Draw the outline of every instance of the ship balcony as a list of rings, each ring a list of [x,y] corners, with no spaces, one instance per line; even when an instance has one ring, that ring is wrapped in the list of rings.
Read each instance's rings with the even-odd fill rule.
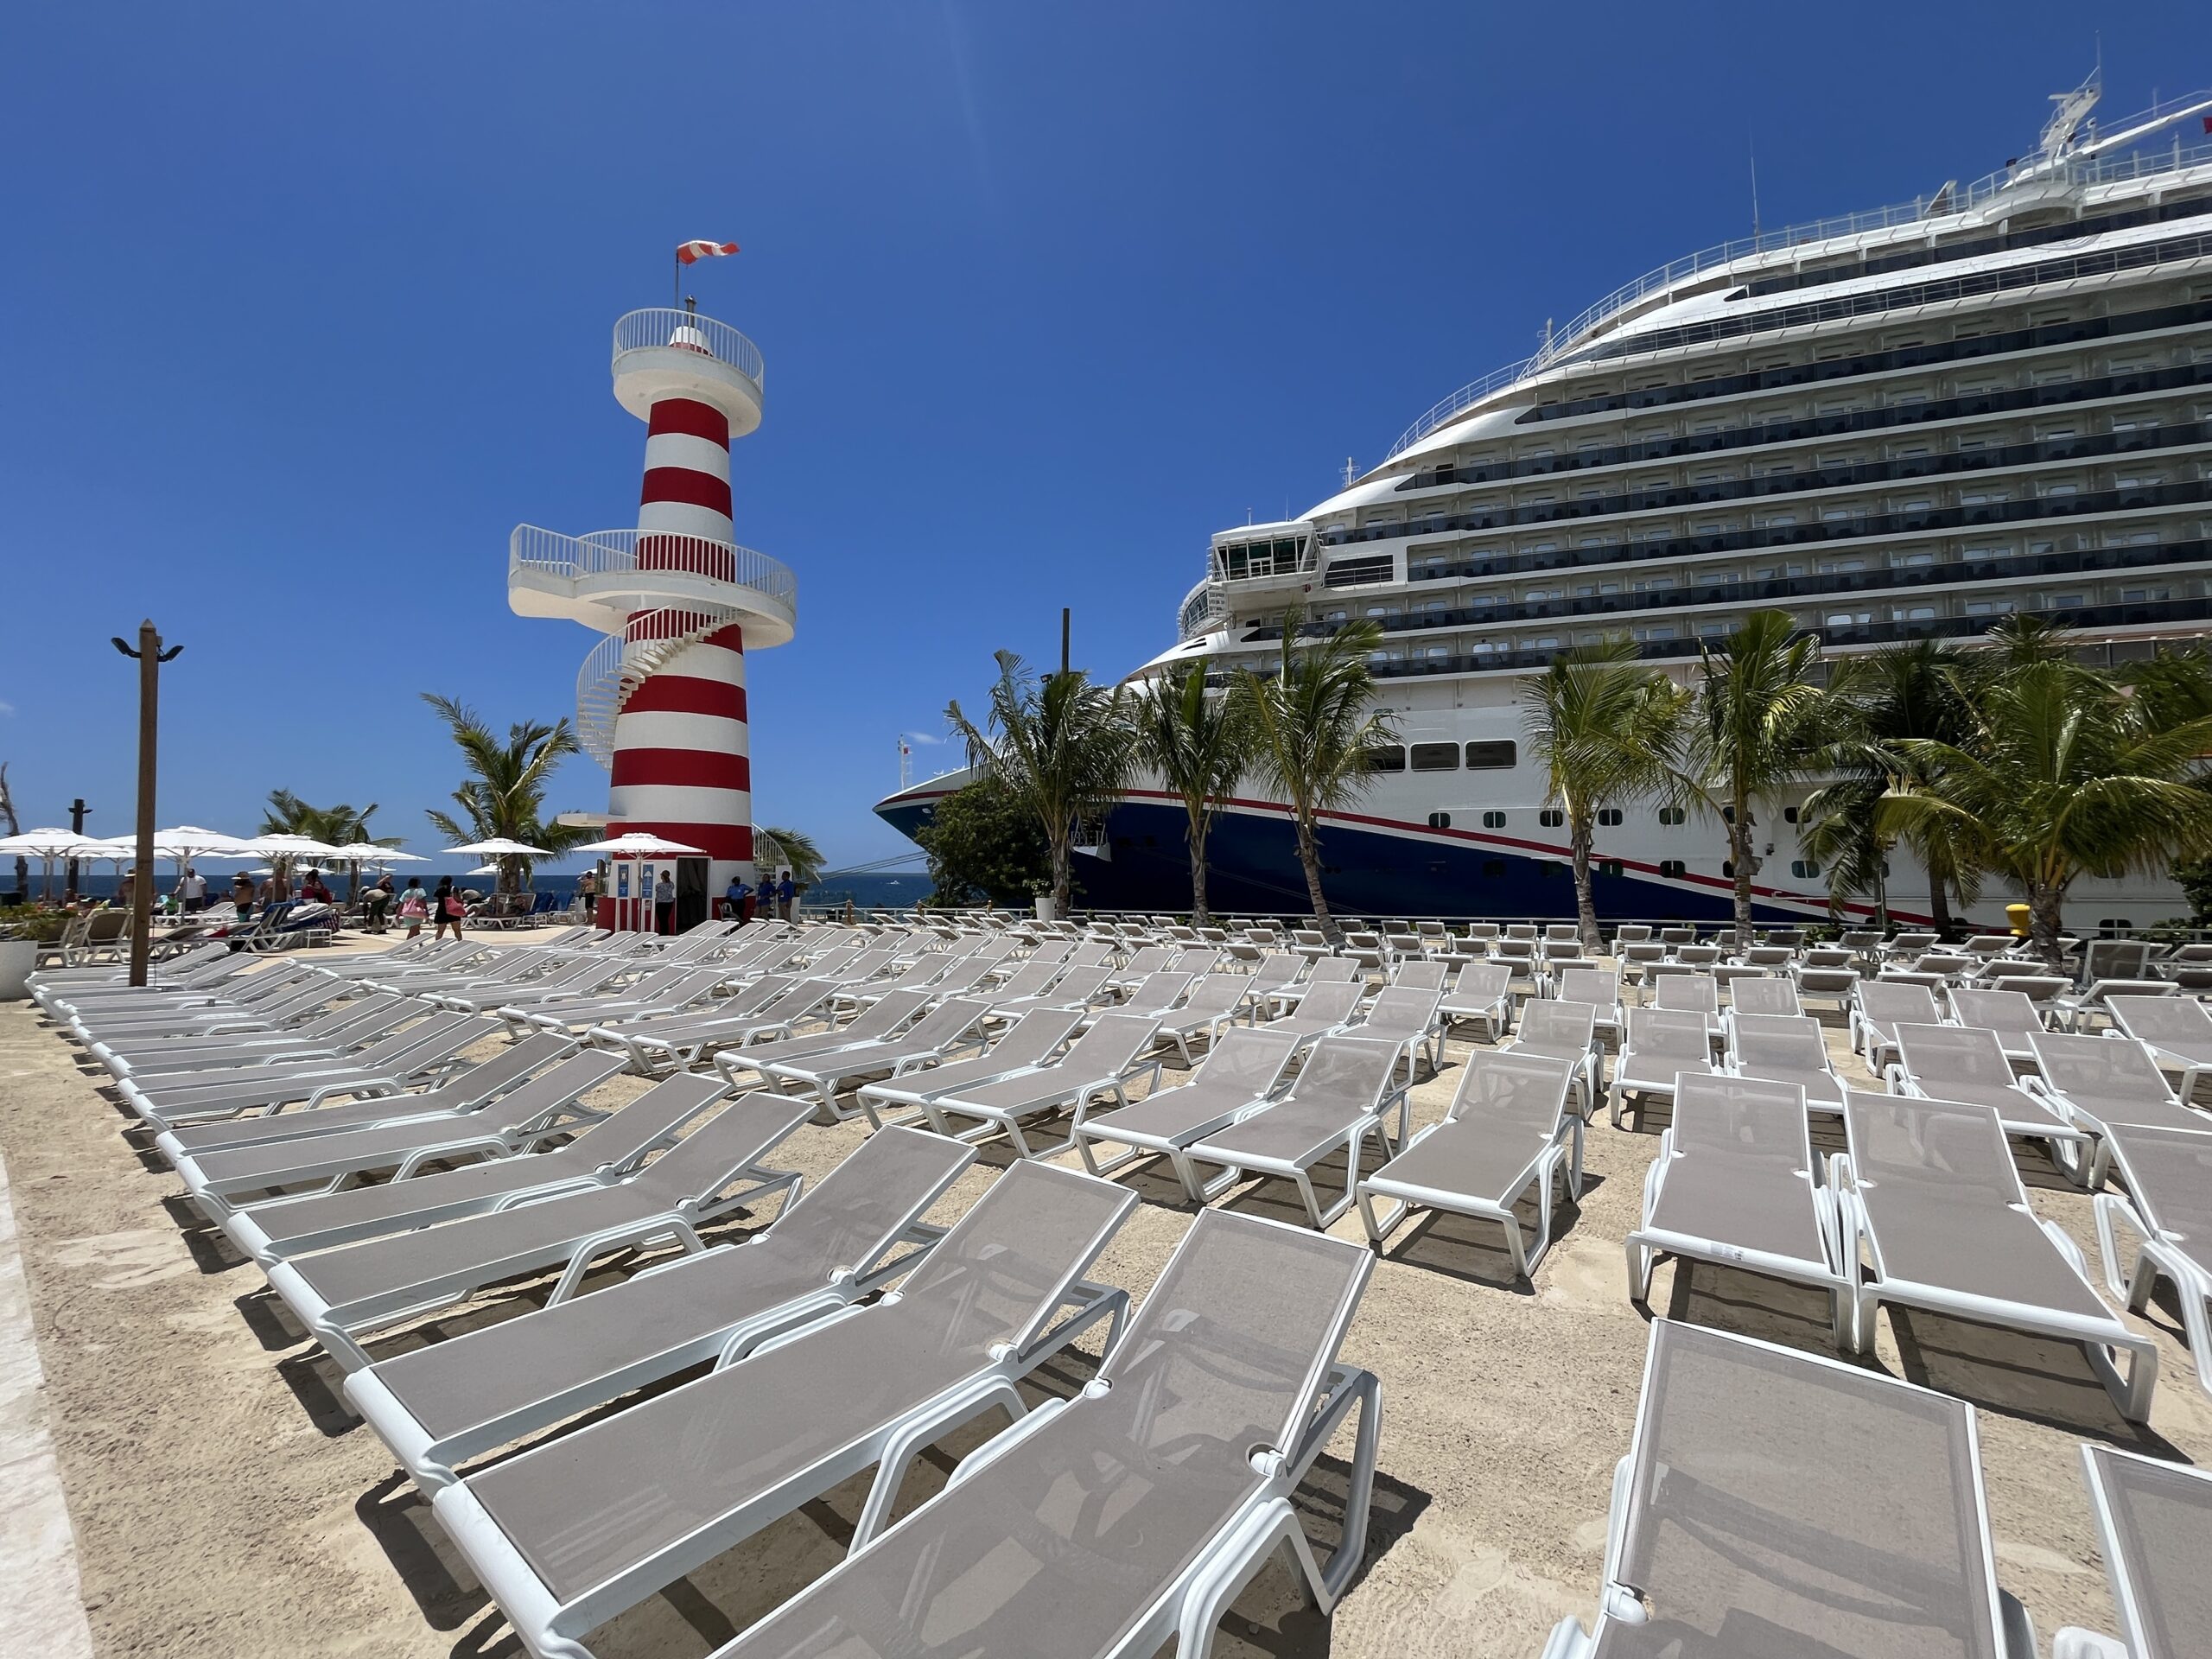
[[[612,371],[616,397],[632,415],[646,419],[653,403],[673,396],[709,402],[728,416],[733,440],[753,432],[760,423],[764,391],[764,365],[760,350],[745,334],[714,319],[673,307],[636,310],[620,317],[613,328]]]
[[[508,581],[510,607],[520,615],[564,618],[603,633],[620,634],[632,613],[652,609],[728,615],[745,629],[747,645],[770,646],[787,642],[796,631],[796,578],[788,566],[752,550],[711,538],[624,529],[574,537],[527,524],[518,526],[511,536]]]

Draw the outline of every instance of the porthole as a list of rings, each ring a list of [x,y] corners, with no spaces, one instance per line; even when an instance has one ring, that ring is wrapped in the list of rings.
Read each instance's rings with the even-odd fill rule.
[[[1499,810],[1486,810],[1483,816],[1483,826],[1488,829],[1502,829],[1505,827],[1507,820],[1505,812]]]
[[[1686,862],[1681,860],[1663,860],[1659,866],[1659,872],[1662,878],[1678,879],[1686,875]]]
[[[1611,877],[1620,877],[1624,873],[1624,867],[1621,861],[1617,860],[1601,860],[1597,862],[1595,868],[1598,874]]]
[[[1821,867],[1816,861],[1805,860],[1792,861],[1791,872],[1793,876],[1801,879],[1816,879],[1821,874]]]
[[[1656,816],[1659,823],[1663,826],[1679,826],[1686,821],[1685,808],[1669,806],[1658,809]]]
[[[1546,828],[1560,828],[1565,823],[1563,811],[1559,809],[1542,809],[1539,815],[1540,826]]]
[[[1598,824],[1604,827],[1617,827],[1622,824],[1624,818],[1623,812],[1618,809],[1601,809],[1597,815]]]
[[[1433,812],[1427,816],[1427,825],[1433,829],[1448,829],[1452,823],[1449,813]]]

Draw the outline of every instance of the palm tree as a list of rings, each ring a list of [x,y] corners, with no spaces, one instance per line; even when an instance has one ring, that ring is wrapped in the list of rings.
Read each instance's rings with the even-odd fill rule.
[[[826,861],[817,843],[801,832],[791,830],[755,826],[753,832],[755,865],[764,868],[788,868],[795,885],[803,888],[818,883]]]
[[[2163,869],[2174,859],[2212,853],[2212,814],[2205,810],[2206,753],[2212,749],[2212,714],[2177,718],[2165,698],[2134,696],[2115,681],[2055,653],[2014,658],[1976,683],[1969,695],[1968,728],[1961,742],[1910,738],[1898,743],[1911,769],[1878,803],[1876,822],[1884,833],[1910,835],[1938,822],[1959,846],[1974,849],[1980,864],[2018,884],[2030,908],[2031,938],[2048,962],[2060,963],[2063,900],[2079,875],[2111,876]]]
[[[1302,649],[1296,645],[1300,613],[1294,610],[1283,619],[1279,662],[1266,676],[1243,669],[1232,689],[1250,728],[1254,772],[1291,810],[1297,850],[1316,924],[1332,940],[1338,936],[1322,887],[1316,824],[1321,812],[1342,809],[1365,790],[1371,778],[1371,753],[1395,741],[1396,730],[1387,711],[1370,712],[1376,684],[1370,659],[1381,640],[1381,631],[1372,621],[1356,622]]]
[[[1205,666],[1194,664],[1180,676],[1163,675],[1148,683],[1136,696],[1134,710],[1137,760],[1161,777],[1167,788],[1181,798],[1186,815],[1185,836],[1191,870],[1194,923],[1203,926],[1210,921],[1206,893],[1206,843],[1217,810],[1234,791],[1252,761],[1249,725],[1242,701],[1225,696],[1208,696]]]
[[[946,709],[946,723],[968,746],[970,766],[1002,781],[1039,817],[1050,849],[1055,912],[1065,918],[1072,906],[1072,842],[1078,825],[1101,818],[1122,790],[1132,766],[1133,734],[1123,691],[1094,686],[1082,671],[1065,671],[1036,678],[1017,654],[1003,651],[995,653],[1000,676],[989,692],[986,727],[975,725],[954,700]]]
[[[1889,925],[1885,867],[1893,840],[1876,830],[1874,804],[1908,772],[1910,764],[1897,745],[1907,738],[1957,741],[1966,732],[1966,685],[1980,669],[1980,661],[1938,639],[1923,639],[1898,645],[1840,665],[1830,682],[1831,713],[1839,729],[1819,765],[1832,780],[1808,796],[1801,808],[1800,849],[1828,873],[1832,906],[1853,894],[1872,894],[1880,925]],[[1970,849],[1956,844],[1947,823],[1932,819],[1915,829],[1908,842],[1929,876],[1931,918],[1938,931],[1949,938],[1955,925],[1949,900],[1954,890],[1968,906],[1979,898],[1979,868]]]
[[[1591,859],[1599,812],[1609,805],[1670,791],[1688,694],[1642,663],[1631,641],[1614,639],[1559,653],[1533,687],[1522,715],[1532,753],[1546,771],[1547,802],[1560,804],[1568,830],[1579,922],[1586,948],[1595,953],[1600,943],[1592,884]]]
[[[1789,612],[1764,610],[1754,613],[1721,645],[1702,649],[1687,742],[1687,781],[1707,809],[1717,809],[1725,821],[1734,891],[1734,920],[1741,938],[1750,938],[1753,877],[1758,866],[1753,853],[1754,807],[1774,804],[1783,788],[1811,769],[1825,738],[1830,704],[1817,677],[1821,658],[1816,637],[1801,632]]]
[[[315,808],[287,789],[271,790],[259,833],[298,835],[340,847],[378,839],[370,835],[371,820],[378,808],[375,803],[358,810],[346,803],[327,808]],[[384,837],[378,844],[397,845],[398,837]]]
[[[446,723],[470,774],[451,795],[461,816],[429,809],[425,817],[454,843],[505,837],[558,855],[597,836],[594,830],[547,821],[543,794],[553,770],[562,759],[579,750],[565,717],[550,726],[537,721],[514,721],[503,742],[475,711],[454,699],[423,692],[423,697]],[[533,861],[518,855],[499,858],[499,892],[514,894],[530,879]]]

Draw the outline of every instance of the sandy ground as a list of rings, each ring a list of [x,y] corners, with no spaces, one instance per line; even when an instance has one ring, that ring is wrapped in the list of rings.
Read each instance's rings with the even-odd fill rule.
[[[378,1443],[344,1408],[335,1374],[219,1235],[207,1227],[74,1052],[25,1003],[0,1006],[0,1127],[92,1630],[101,1656],[512,1655],[520,1646]],[[1628,1445],[1649,1324],[1626,1297],[1623,1252],[1663,1115],[1618,1132],[1600,1115],[1589,1131],[1586,1189],[1533,1286],[1512,1283],[1498,1230],[1458,1219],[1401,1230],[1376,1273],[1343,1355],[1381,1376],[1385,1399],[1378,1484],[1362,1578],[1330,1621],[1306,1610],[1274,1567],[1236,1604],[1217,1651],[1234,1656],[1536,1655],[1554,1620],[1593,1611],[1612,1468]],[[2044,1640],[2063,1624],[2113,1627],[2076,1450],[2085,1437],[2193,1461],[2212,1454],[2212,1403],[2198,1390],[2171,1304],[2133,1323],[2159,1340],[2162,1385],[2147,1428],[2121,1421],[2077,1350],[1924,1316],[1884,1321],[1876,1365],[1976,1402],[2002,1586],[2025,1601]],[[693,1659],[744,1627],[837,1560],[864,1496],[855,1480],[594,1634],[607,1659]],[[1825,1300],[1731,1270],[1661,1268],[1656,1310],[1828,1352]],[[1189,1212],[1165,1177],[1141,1167],[1128,1176],[1146,1198],[1093,1274],[1142,1294],[1188,1225]],[[2036,1205],[2094,1252],[2090,1205],[2034,1152],[2021,1153]],[[372,1344],[379,1354],[526,1310],[543,1282],[475,1303]],[[806,1127],[778,1159],[818,1177],[860,1141],[861,1127]],[[1318,1542],[1334,1542],[1344,1465],[1325,1458],[1302,1497]],[[950,1437],[902,1498],[901,1512],[924,1499],[995,1421]],[[931,1217],[948,1222],[987,1189],[1006,1157],[988,1148]],[[1442,1116],[1466,1048],[1455,1041],[1443,1074],[1416,1090],[1416,1124]],[[1263,1184],[1230,1195],[1230,1206],[1289,1219],[1300,1212],[1288,1186]],[[1072,1391],[1090,1369],[1079,1356],[1040,1375],[1041,1390]],[[1332,1231],[1360,1239],[1356,1213]],[[643,1087],[620,1078],[610,1100]]]

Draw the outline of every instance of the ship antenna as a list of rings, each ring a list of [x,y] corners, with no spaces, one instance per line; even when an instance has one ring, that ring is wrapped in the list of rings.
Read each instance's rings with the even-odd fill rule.
[[[1750,154],[1750,178],[1754,241],[1761,233],[1760,213],[1757,175],[1755,136],[1746,138]]]

